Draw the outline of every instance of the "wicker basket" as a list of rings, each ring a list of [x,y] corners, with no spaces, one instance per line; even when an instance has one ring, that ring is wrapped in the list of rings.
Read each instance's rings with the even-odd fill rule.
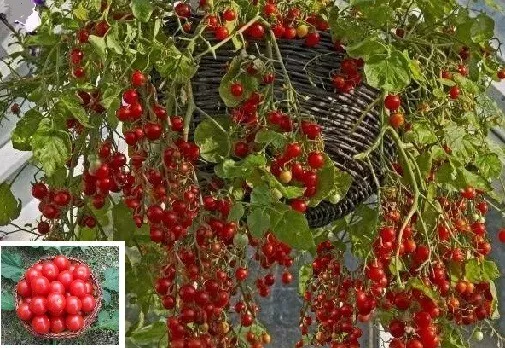
[[[324,201],[320,205],[308,209],[306,215],[310,226],[314,228],[323,226],[350,213],[360,204],[376,193],[377,187],[374,175],[381,181],[383,177],[385,158],[391,157],[394,151],[390,141],[385,138],[385,149],[379,149],[371,153],[370,160],[373,167],[373,173],[368,163],[354,159],[354,156],[367,151],[378,138],[381,127],[379,113],[380,109],[372,107],[373,102],[380,96],[379,91],[363,83],[350,94],[337,94],[332,86],[331,77],[339,68],[342,61],[345,57],[343,53],[335,51],[333,42],[329,33],[321,33],[321,43],[314,48],[303,47],[303,40],[278,40],[279,47],[292,84],[300,95],[300,113],[311,115],[322,128],[326,152],[338,168],[349,173],[353,177],[353,182],[346,196],[336,204]],[[216,58],[209,54],[201,59],[199,70],[193,79],[193,89],[196,105],[209,115],[221,115],[226,113],[226,107],[220,98],[218,90],[221,80],[226,71],[226,65],[238,54],[231,43],[222,46],[216,53]],[[265,52],[265,41],[252,42],[248,50],[252,55],[258,51]],[[177,36],[175,23],[169,21],[166,28],[168,34]],[[276,81],[276,93],[281,92],[283,82],[279,75]],[[198,123],[203,115],[196,115],[194,122]],[[200,19],[194,18],[195,23]]]
[[[102,289],[100,283],[93,273],[91,271],[91,283],[93,287],[93,291],[92,295],[97,299],[95,309],[90,313],[84,317],[84,323],[83,328],[78,331],[73,332],[69,331],[65,331],[60,333],[54,333],[40,334],[35,332],[32,328],[29,322],[23,321],[21,322],[28,332],[37,337],[44,339],[72,339],[80,336],[94,323],[101,308],[102,294]],[[22,299],[15,290],[15,299],[16,311],[21,303]],[[69,261],[74,264],[87,264],[80,260],[72,257],[67,257]],[[55,257],[46,257],[41,259],[31,266],[47,261],[52,261]],[[23,276],[19,281],[24,280]]]

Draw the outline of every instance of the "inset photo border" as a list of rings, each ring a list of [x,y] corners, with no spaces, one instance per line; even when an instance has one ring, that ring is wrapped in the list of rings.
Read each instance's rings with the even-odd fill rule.
[[[69,242],[47,241],[0,241],[0,254],[1,258],[0,277],[1,299],[0,324],[0,347],[33,346],[31,347],[50,347],[55,345],[87,347],[125,347],[125,242]],[[72,310],[68,302],[69,298],[79,304],[88,303],[76,313],[67,313]],[[38,324],[38,329],[43,331],[48,322],[56,327],[45,334],[38,334],[34,328]],[[46,311],[37,317],[38,323],[32,322],[35,315],[30,309],[37,311]],[[63,312],[58,313],[58,304],[61,300],[66,304]],[[72,332],[66,325],[78,325]],[[32,300],[36,298],[37,304],[44,303],[38,307]],[[87,292],[82,293],[82,284]],[[24,320],[20,319],[23,315],[28,317]],[[58,324],[65,327],[58,330]],[[89,277],[85,274],[89,268]],[[76,298],[86,299],[82,302]],[[46,293],[47,283],[49,288]],[[77,328],[83,326],[82,330]]]

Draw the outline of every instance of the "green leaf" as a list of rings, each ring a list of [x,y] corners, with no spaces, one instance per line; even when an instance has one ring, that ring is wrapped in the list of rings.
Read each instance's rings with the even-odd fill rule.
[[[66,162],[70,155],[71,143],[69,134],[65,131],[56,130],[52,128],[50,119],[43,119],[40,123],[38,128],[32,138],[31,143],[34,158],[42,167],[47,175],[50,176],[55,172],[58,167],[65,165]]]
[[[299,288],[298,288],[300,297],[303,297],[307,288],[307,282],[311,279],[313,275],[313,271],[311,263],[306,265],[303,265],[299,270]]]
[[[381,40],[375,37],[369,37],[350,46],[346,47],[346,51],[351,57],[358,58],[362,58],[366,61],[370,59],[370,57],[378,55],[387,55],[388,51],[387,45]]]
[[[59,103],[68,113],[67,117],[76,118],[82,125],[90,127],[89,122],[89,117],[87,113],[81,105],[79,99],[74,95],[66,95],[61,97]]]
[[[82,3],[78,3],[80,4],[73,10],[74,17],[75,17],[78,19],[83,21],[87,21],[89,18],[89,11],[85,8],[83,7]]]
[[[165,322],[156,322],[156,323],[143,327],[133,332],[130,337],[133,342],[137,344],[144,345],[150,345],[154,342],[158,342],[163,337],[167,334],[167,328]]]
[[[98,328],[102,329],[106,329],[115,331],[119,331],[119,312],[120,311],[116,310],[111,311],[103,310],[99,313],[97,324]]]
[[[223,162],[217,165],[215,168],[216,175],[222,178],[246,178],[253,173],[253,171],[265,166],[267,161],[264,155],[256,154],[252,154],[242,160],[237,162],[231,159],[227,159]]]
[[[438,139],[431,125],[427,122],[416,122],[413,126],[411,131],[406,134],[406,140],[410,142],[414,142],[417,144],[427,144],[436,143]]]
[[[13,194],[11,190],[11,186],[6,183],[0,183],[0,226],[4,226],[8,224],[12,221],[19,217],[21,209],[21,201],[16,200],[16,198]]]
[[[421,279],[417,278],[413,278],[408,282],[408,286],[415,289],[419,290],[422,292],[431,299],[435,301],[438,301],[440,297],[439,297],[438,293],[431,288],[431,287],[427,286],[423,283]]]
[[[231,148],[231,143],[228,132],[225,130],[229,127],[229,123],[228,119],[222,118],[211,120],[206,119],[199,123],[194,133],[194,141],[200,148],[202,158],[210,162],[219,163],[229,155]]]
[[[106,289],[113,291],[117,293],[119,292],[119,274],[118,269],[113,267],[110,267],[105,270],[104,275],[105,280],[102,285]]]
[[[15,310],[15,300],[13,295],[11,292],[3,291],[2,290],[1,297],[1,310],[9,311],[14,310]]]
[[[373,242],[377,233],[376,228],[377,230],[378,219],[379,215],[377,209],[372,209],[362,203],[356,210],[353,217],[355,219],[353,223],[348,226],[348,231],[351,238],[351,247],[353,254],[363,259],[367,257],[371,251]]]
[[[423,179],[427,179],[431,171],[433,162],[433,154],[431,151],[427,151],[423,153],[416,157],[416,161],[422,175]]]
[[[2,276],[15,282],[19,281],[25,270],[22,267],[23,263],[20,255],[16,253],[8,251],[4,248],[1,253],[1,274]]]
[[[268,206],[273,202],[272,191],[266,185],[262,185],[260,186],[254,187],[251,193],[251,204],[255,206]]]
[[[198,68],[192,56],[188,54],[184,54],[177,48],[173,42],[168,43],[155,48],[159,51],[159,56],[154,62],[156,70],[158,71],[161,76],[167,79],[172,80],[176,83],[181,84],[187,83],[194,75]]]
[[[105,41],[105,38],[101,37],[98,37],[94,35],[90,35],[89,37],[89,41],[91,45],[92,45],[96,52],[102,59],[106,59],[107,45]]]
[[[11,140],[14,148],[23,151],[32,151],[31,140],[33,135],[38,128],[40,121],[45,117],[35,109],[29,109],[17,123],[15,128],[11,136]]]
[[[24,43],[28,46],[53,46],[59,43],[60,43],[60,36],[57,35],[52,32],[47,31],[47,29],[45,30],[41,30],[36,33],[36,35],[28,36],[28,37]]]
[[[315,245],[311,231],[309,228],[307,220],[304,214],[295,211],[283,204],[280,203],[273,206],[270,210],[271,231],[280,240],[294,248],[301,250],[307,250],[315,253]]]
[[[479,174],[483,176],[484,178],[489,179],[495,179],[499,177],[503,169],[503,165],[498,155],[493,153],[489,153],[482,156],[480,156],[476,159],[475,164],[479,169]]]
[[[387,54],[377,54],[370,57],[365,63],[364,72],[368,83],[373,87],[390,92],[398,92],[402,90],[410,84],[410,60],[406,58],[403,53],[391,47]]]
[[[148,22],[154,10],[153,6],[149,0],[132,0],[130,6],[135,17],[142,22]]]
[[[133,220],[132,213],[130,209],[121,201],[112,208],[113,226],[113,239],[116,241],[126,241],[127,243],[132,240],[136,230],[136,226]]]
[[[468,281],[473,282],[486,282],[493,281],[499,277],[500,277],[500,272],[495,262],[487,260],[480,261],[476,259],[471,259],[466,262],[465,268],[465,276]]]
[[[282,134],[272,130],[265,129],[261,129],[256,135],[255,140],[255,142],[262,144],[263,144],[264,148],[271,144],[274,148],[279,149],[281,149],[285,147],[287,141],[286,137]]]
[[[241,104],[245,100],[250,97],[253,91],[257,90],[259,83],[257,78],[249,75],[241,69],[242,59],[239,57],[235,57],[231,63],[227,72],[221,82],[219,89],[219,94],[227,107],[235,107]],[[241,97],[236,97],[232,95],[230,90],[233,83],[241,83],[243,87],[244,91]]]
[[[259,208],[253,208],[251,212],[247,218],[247,224],[250,231],[253,236],[257,238],[261,238],[267,231],[270,227],[270,216],[268,213],[266,208],[262,208],[258,207]]]
[[[481,13],[473,19],[471,29],[471,38],[474,43],[487,43],[494,36],[494,32],[495,24],[494,20],[486,14]]]
[[[112,296],[110,292],[104,289],[103,289],[102,293],[104,302],[107,304],[109,304],[111,302],[112,298]]]
[[[231,208],[228,216],[228,220],[229,222],[234,221],[239,221],[243,216],[245,212],[243,205],[241,202],[235,202]]]
[[[98,236],[97,229],[95,228],[91,229],[87,227],[81,227],[83,228],[79,228],[78,239],[80,241],[93,241],[97,240],[97,234]]]

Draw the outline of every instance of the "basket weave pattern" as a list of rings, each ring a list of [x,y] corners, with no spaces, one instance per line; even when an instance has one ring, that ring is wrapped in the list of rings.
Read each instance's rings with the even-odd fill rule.
[[[374,175],[381,181],[383,177],[383,152],[380,148],[369,155],[373,173],[368,163],[354,159],[355,155],[365,152],[376,142],[381,129],[379,109],[370,106],[379,96],[379,91],[365,84],[360,84],[351,94],[339,94],[335,92],[331,80],[333,75],[338,72],[342,61],[345,57],[343,53],[335,51],[331,36],[327,33],[321,33],[321,42],[314,48],[303,47],[303,40],[278,40],[278,45],[291,82],[298,94],[301,114],[312,116],[322,128],[325,145],[325,151],[339,169],[347,172],[352,176],[353,182],[346,196],[336,204],[324,201],[316,207],[309,208],[305,214],[311,228],[322,227],[350,213],[360,204],[376,193],[377,187]],[[209,115],[219,115],[226,114],[226,107],[220,98],[218,89],[228,64],[237,54],[232,44],[226,44],[216,51],[216,57],[209,55],[203,57],[200,62],[198,71],[192,81],[196,105]],[[250,54],[265,53],[265,42],[251,42],[247,50]],[[281,97],[283,81],[279,73],[274,91]],[[385,138],[385,152],[387,157],[393,156],[393,148],[389,140]],[[195,115],[194,126],[198,123],[203,115]],[[173,23],[169,23],[166,29],[173,34]],[[275,70],[280,71],[280,66],[278,62]]]
[[[92,295],[96,298],[96,304],[95,309],[90,313],[84,317],[84,326],[78,331],[73,332],[69,331],[65,331],[60,333],[55,333],[39,334],[34,331],[29,322],[21,321],[26,330],[34,336],[44,339],[72,339],[80,336],[94,323],[101,308],[102,294],[102,289],[100,283],[93,273],[92,271],[90,275],[93,291]],[[16,311],[22,302],[22,299],[15,290],[15,301]],[[48,261],[52,261],[55,257],[44,257],[30,267]],[[74,264],[82,264],[87,265],[86,263],[78,259],[70,257],[66,258]],[[24,280],[24,276],[19,280],[20,281]]]

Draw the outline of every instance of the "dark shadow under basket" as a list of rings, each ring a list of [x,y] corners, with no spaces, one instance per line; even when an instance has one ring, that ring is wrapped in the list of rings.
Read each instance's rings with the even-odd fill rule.
[[[278,40],[279,47],[292,84],[301,97],[299,101],[301,114],[311,115],[322,128],[325,145],[325,151],[339,169],[347,172],[353,177],[353,183],[345,197],[338,203],[323,202],[316,207],[309,208],[306,214],[309,224],[313,228],[324,226],[350,213],[360,204],[376,193],[377,187],[374,174],[380,182],[383,177],[384,152],[379,149],[371,153],[370,160],[373,167],[373,172],[367,162],[354,159],[354,156],[368,150],[377,139],[381,129],[379,109],[372,107],[373,102],[380,97],[379,91],[363,83],[350,94],[336,93],[332,85],[331,78],[334,73],[338,72],[345,55],[335,51],[331,36],[327,33],[321,33],[321,43],[315,48],[304,47],[303,40]],[[226,72],[226,66],[237,54],[232,44],[226,44],[217,50],[215,58],[209,54],[201,59],[199,69],[192,81],[196,105],[210,115],[226,114],[226,107],[220,98],[218,89],[222,78]],[[247,50],[249,54],[256,55],[257,51],[265,53],[265,42],[257,41],[250,44]],[[391,142],[385,138],[385,153],[388,158],[393,152]],[[281,92],[283,80],[279,78],[276,82],[276,93]],[[201,115],[195,118],[195,122],[199,121]],[[275,68],[280,71],[280,63]],[[166,30],[170,31],[170,22]]]
[[[28,332],[34,336],[44,339],[72,339],[81,336],[85,331],[89,329],[96,320],[98,314],[101,308],[102,294],[102,289],[99,281],[91,271],[91,283],[93,287],[93,296],[97,299],[95,309],[90,313],[84,317],[84,323],[83,328],[78,331],[73,332],[69,331],[65,331],[60,333],[54,333],[40,334],[35,332],[31,327],[30,322],[22,321],[21,322]],[[86,263],[78,259],[70,257],[66,257],[72,264],[83,264],[87,265]],[[21,303],[22,299],[15,290],[15,299],[16,311]],[[30,267],[32,267],[37,264],[47,261],[52,261],[55,257],[44,257]],[[19,281],[24,280],[23,276]]]

